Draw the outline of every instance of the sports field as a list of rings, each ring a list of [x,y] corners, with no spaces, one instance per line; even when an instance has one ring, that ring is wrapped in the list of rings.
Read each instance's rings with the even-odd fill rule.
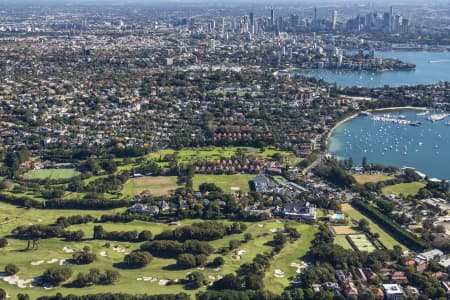
[[[129,179],[124,186],[123,194],[129,196],[133,196],[139,194],[143,192],[147,192],[152,195],[157,196],[166,195],[180,187],[182,186],[177,183],[178,177],[176,176],[145,176],[147,177],[133,178]]]
[[[351,241],[350,245],[351,243],[358,251],[373,252],[375,249],[374,245],[370,241],[365,234],[357,234],[353,235],[348,235],[347,238]]]
[[[220,187],[223,191],[228,193],[235,191],[249,192],[250,188],[249,185],[249,181],[253,180],[256,175],[250,174],[244,174],[222,175],[217,175],[195,174],[193,180],[193,184],[194,190],[198,190],[199,185],[203,183],[213,183]]]
[[[289,182],[287,179],[282,176],[274,176],[272,177],[276,183],[281,185],[286,184]]]
[[[393,179],[396,177],[380,173],[377,174],[361,174],[353,175],[353,176],[358,184],[372,183],[376,183]]]
[[[334,231],[336,235],[341,235],[356,234],[357,232],[350,226],[332,226],[333,230]]]
[[[381,189],[383,194],[388,195],[392,194],[397,195],[397,196],[402,195],[406,197],[410,195],[414,196],[418,193],[421,188],[425,187],[426,183],[422,182],[413,182],[409,183],[402,183],[394,185],[388,186],[387,186]]]

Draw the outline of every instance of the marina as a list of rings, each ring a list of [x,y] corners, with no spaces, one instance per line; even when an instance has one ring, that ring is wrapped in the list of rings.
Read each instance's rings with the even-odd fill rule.
[[[381,164],[388,166],[395,166],[401,168],[407,166],[412,167],[432,178],[438,178],[450,180],[450,155],[450,122],[439,121],[433,122],[426,120],[433,112],[424,113],[406,109],[397,111],[360,113],[358,117],[348,121],[335,129],[328,141],[328,152],[340,159],[352,158],[355,164],[361,164],[362,158],[367,157],[369,163]],[[404,126],[416,124],[419,126]]]
[[[392,123],[403,125],[420,126],[421,124],[421,122],[417,121],[413,121],[405,120],[402,116],[394,117],[390,115],[384,115],[380,116],[372,116],[371,119],[375,121],[378,121]]]

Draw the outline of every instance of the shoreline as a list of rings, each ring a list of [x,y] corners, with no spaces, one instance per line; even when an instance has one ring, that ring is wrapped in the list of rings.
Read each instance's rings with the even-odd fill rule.
[[[369,110],[367,111],[372,112],[376,112],[387,111],[404,110],[409,110],[426,111],[431,109],[424,107],[405,106],[402,107],[393,107],[381,108]]]
[[[331,128],[326,137],[326,139],[325,144],[328,149],[329,140],[331,136],[337,128],[341,126],[345,123],[353,119],[354,119],[359,116],[359,112],[354,114],[350,116],[349,116],[342,120],[338,122]]]

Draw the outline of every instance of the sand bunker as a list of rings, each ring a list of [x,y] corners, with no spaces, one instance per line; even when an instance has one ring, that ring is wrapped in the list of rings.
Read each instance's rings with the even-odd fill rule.
[[[280,269],[276,269],[274,272],[274,276],[278,278],[283,278],[285,273],[281,270]]]
[[[108,253],[107,255],[106,251],[101,251],[100,254],[100,256],[104,257],[108,257]]]
[[[73,253],[75,252],[75,248],[74,250],[73,248],[69,246],[65,246],[63,249],[64,252],[67,253]]]
[[[299,263],[293,262],[289,265],[292,267],[297,268],[296,273],[300,274],[306,267],[307,269],[307,264],[304,262]]]
[[[264,224],[258,224],[258,227],[263,228],[264,226]]]
[[[56,258],[54,258],[46,262],[49,264],[52,264],[57,262],[60,260]]]
[[[44,263],[44,260],[40,260],[40,261],[31,262],[31,265],[36,266],[40,265]]]
[[[18,275],[15,275],[11,276],[4,276],[3,279],[6,282],[11,285],[15,285],[21,289],[28,288],[26,287],[31,287],[31,283],[35,280],[34,279],[30,279],[24,280],[25,279],[20,279]]]
[[[160,285],[164,286],[168,284],[170,280],[165,280],[161,279],[160,281],[159,279],[159,285]]]
[[[273,233],[279,232],[278,231],[278,229],[276,228],[274,228],[269,231]]]
[[[125,253],[125,249],[124,249],[121,247],[117,245],[116,245],[114,246],[113,246],[112,250],[119,253]]]
[[[246,250],[239,250],[237,253],[238,256],[241,256],[246,253]]]

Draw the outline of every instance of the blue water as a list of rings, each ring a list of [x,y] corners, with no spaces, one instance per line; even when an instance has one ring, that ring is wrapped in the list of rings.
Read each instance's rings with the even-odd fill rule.
[[[426,116],[417,116],[420,111],[408,110],[402,110],[394,112],[380,112],[375,114],[405,115],[406,120],[423,122],[421,126],[402,125],[372,120],[369,116],[362,116],[352,120],[337,128],[329,140],[328,151],[339,158],[352,158],[355,164],[361,165],[363,156],[367,157],[369,163],[379,163],[384,165],[400,167],[412,167],[428,175],[429,178],[437,178],[450,180],[450,126],[445,124],[450,121],[450,117],[444,120],[435,122],[428,121]]]
[[[450,52],[427,52],[423,51],[417,52],[402,51],[382,52],[376,52],[377,57],[397,58],[403,61],[416,64],[416,70],[412,71],[390,71],[378,73],[356,71],[356,72],[328,70],[318,70],[296,71],[297,74],[314,77],[318,79],[322,79],[331,83],[335,83],[339,86],[344,87],[358,86],[373,87],[382,87],[386,85],[394,86],[437,83],[439,81],[450,81]],[[429,61],[440,61],[433,63],[429,63]]]

